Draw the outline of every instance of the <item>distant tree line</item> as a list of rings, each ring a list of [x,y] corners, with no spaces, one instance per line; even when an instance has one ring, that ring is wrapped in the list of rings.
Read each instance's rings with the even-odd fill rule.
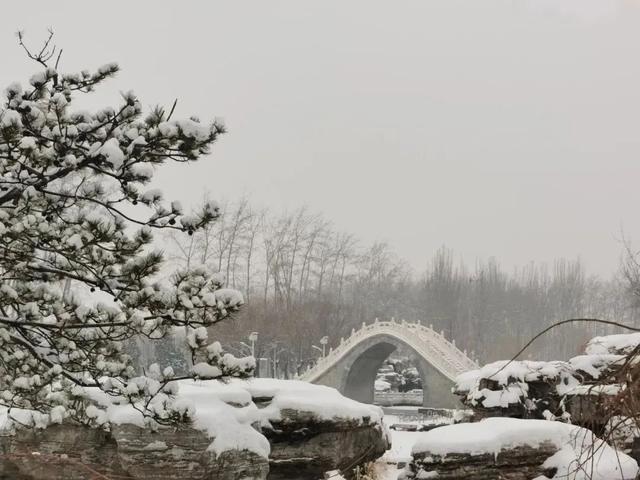
[[[637,324],[638,308],[633,303],[627,274],[606,280],[588,274],[580,260],[559,259],[551,265],[532,263],[507,272],[494,257],[469,266],[456,260],[452,251],[444,246],[431,254],[422,272],[411,268],[384,241],[366,245],[351,234],[337,230],[326,218],[305,208],[285,213],[275,213],[255,208],[247,199],[221,206],[224,213],[220,221],[188,237],[166,237],[166,248],[173,261],[182,266],[204,265],[217,269],[226,279],[227,285],[244,293],[247,305],[236,321],[217,329],[216,334],[236,353],[249,353],[248,333],[255,331],[259,334],[254,346],[256,356],[270,358],[281,374],[290,376],[314,362],[320,354],[320,339],[327,335],[331,347],[363,323],[392,317],[431,324],[482,362],[508,357],[516,352],[528,338],[555,321],[573,317],[599,317]],[[527,353],[533,358],[563,359],[579,353],[583,344],[594,335],[606,333],[600,325],[581,324],[554,330]]]

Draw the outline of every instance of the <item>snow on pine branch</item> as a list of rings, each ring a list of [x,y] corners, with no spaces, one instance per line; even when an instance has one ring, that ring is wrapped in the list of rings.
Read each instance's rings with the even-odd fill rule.
[[[255,366],[253,359],[235,359],[207,340],[206,329],[237,311],[244,304],[241,293],[224,288],[217,276],[202,269],[180,270],[162,285],[153,279],[165,261],[161,252],[153,248],[153,230],[172,229],[189,235],[215,221],[220,214],[218,205],[209,201],[197,211],[186,215],[178,201],[166,202],[161,191],[150,188],[155,169],[167,161],[190,162],[207,155],[225,128],[218,122],[205,124],[193,119],[175,120],[160,106],[144,115],[141,102],[133,92],[123,93],[121,104],[92,113],[73,109],[76,97],[92,91],[120,70],[116,63],[105,64],[94,72],[63,73],[47,64],[47,58],[31,55],[20,39],[20,43],[41,68],[25,86],[15,82],[6,89],[0,104],[0,331],[0,405],[11,408],[23,408],[91,423],[92,401],[77,395],[77,388],[92,388],[127,399],[154,421],[182,420],[185,412],[160,416],[149,409],[150,399],[159,394],[172,396],[176,377],[170,368],[154,367],[141,376],[132,366],[132,359],[123,351],[123,342],[138,335],[159,339],[176,327],[186,329],[194,365],[191,377],[250,376]],[[110,301],[89,305],[64,290],[71,282],[86,286],[92,292],[98,291]]]

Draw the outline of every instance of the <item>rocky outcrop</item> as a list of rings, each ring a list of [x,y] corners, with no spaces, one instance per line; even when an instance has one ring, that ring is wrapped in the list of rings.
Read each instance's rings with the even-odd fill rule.
[[[254,381],[248,388],[253,402],[260,412],[262,434],[268,439],[270,446],[269,464],[270,468],[269,479],[314,480],[323,477],[324,471],[341,470],[347,474],[357,466],[362,465],[381,456],[389,447],[388,434],[382,422],[383,413],[379,407],[363,404],[344,397],[333,388],[294,381],[272,381],[266,382]]]
[[[136,480],[163,480],[169,478],[177,480],[250,480],[317,479],[322,477],[323,472],[333,469],[348,469],[378,458],[389,448],[388,438],[377,424],[358,425],[346,420],[318,421],[309,413],[285,410],[282,420],[263,430],[272,447],[269,460],[249,451],[229,450],[218,455],[207,449],[212,441],[204,432],[190,428],[163,428],[154,433],[133,425],[115,426],[111,432],[71,424],[53,425],[43,430],[20,430],[15,435],[0,436],[0,480],[84,480],[103,477]]]
[[[526,419],[546,419],[554,417],[571,418],[572,423],[587,427],[601,434],[616,407],[612,400],[621,390],[616,381],[616,374],[625,360],[624,351],[619,348],[620,337],[628,338],[624,335],[606,337],[596,337],[589,342],[585,354],[574,357],[567,361],[500,361],[485,365],[477,370],[466,372],[457,378],[454,390],[464,405],[473,410],[473,420],[491,417],[506,417]]]
[[[119,426],[111,432],[67,423],[63,425],[53,425],[43,430],[20,430],[14,435],[0,437],[0,480],[89,480],[105,478],[123,480],[158,480],[170,478],[177,480],[261,480],[266,478],[269,464],[265,458],[246,450],[229,450],[218,456],[206,449],[212,441],[202,432],[191,428],[163,429],[153,433],[132,425]]]
[[[119,462],[116,441],[107,431],[65,424],[66,425],[52,425],[44,430],[19,430],[13,435],[8,434],[0,436],[0,479],[5,480],[84,480],[92,478],[99,478],[96,473],[112,478],[124,479],[135,478],[128,475]]]
[[[403,479],[430,478],[428,474],[439,480],[458,480],[462,478],[466,480],[530,480],[543,475],[551,479],[556,473],[555,468],[543,468],[542,466],[546,460],[557,452],[557,447],[549,442],[536,447],[520,446],[503,450],[497,454],[491,453],[476,454],[464,453],[455,453],[444,456],[438,455],[432,455],[428,452],[416,453],[414,458],[403,474]],[[424,472],[421,478],[419,472]]]
[[[315,480],[322,477],[324,472],[335,469],[348,472],[357,466],[376,459],[390,448],[389,440],[381,425],[375,422],[359,423],[347,419],[319,420],[310,413],[284,409],[281,420],[271,422],[272,426],[263,430],[271,445],[269,480],[295,479],[300,480]]]
[[[472,421],[478,421],[484,418],[493,417],[505,417],[526,419],[531,418],[543,418],[543,411],[558,412],[561,398],[556,389],[558,378],[542,378],[526,381],[526,388],[522,388],[525,382],[518,381],[517,377],[509,377],[506,385],[497,380],[482,377],[478,380],[477,393],[473,397],[469,395],[469,391],[459,389],[455,391],[461,397],[462,403],[473,411]],[[517,394],[513,395],[514,390]]]
[[[231,480],[257,480],[266,478],[269,468],[265,458],[247,450],[226,450],[218,455],[208,448],[212,440],[201,431],[186,427],[161,429],[157,432],[151,433],[147,430],[133,425],[121,425],[113,428],[112,433],[118,447],[118,458],[123,468],[135,479],[152,480],[161,480],[169,478],[179,480],[198,480],[202,479]]]
[[[378,407],[362,404],[343,397],[334,389],[300,382],[256,379],[255,381],[222,383],[213,381],[185,382],[180,384],[179,396],[192,404],[191,423],[175,427],[161,427],[153,432],[146,428],[134,409],[127,404],[104,404],[104,418],[109,419],[101,428],[90,428],[66,421],[61,424],[53,424],[42,430],[24,429],[19,426],[30,422],[14,422],[6,410],[0,412],[0,480],[78,480],[104,478],[123,480],[241,480],[286,479],[297,480],[321,478],[325,471],[337,469],[349,470],[381,456],[389,447],[388,437],[382,422],[382,412]],[[22,411],[25,420],[34,412]]]
[[[528,480],[536,478],[572,478],[577,465],[588,465],[593,471],[589,478],[604,480],[614,479],[627,480],[635,479],[639,471],[635,460],[599,439],[589,430],[555,421],[539,420],[526,420],[507,418],[491,418],[479,422],[446,426],[421,435],[413,448],[412,457],[401,478],[418,480],[428,478],[478,480]]]

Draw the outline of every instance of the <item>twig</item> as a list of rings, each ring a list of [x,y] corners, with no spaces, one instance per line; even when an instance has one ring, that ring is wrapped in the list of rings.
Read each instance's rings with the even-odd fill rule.
[[[596,323],[620,327],[621,328],[636,332],[640,332],[640,328],[637,328],[614,321],[591,318],[575,318],[573,319],[568,319],[555,323],[544,329],[536,335],[530,340],[504,365],[493,374],[486,378],[491,378],[499,373],[512,363],[517,360],[520,355],[536,340],[551,330],[566,324],[575,323]]]

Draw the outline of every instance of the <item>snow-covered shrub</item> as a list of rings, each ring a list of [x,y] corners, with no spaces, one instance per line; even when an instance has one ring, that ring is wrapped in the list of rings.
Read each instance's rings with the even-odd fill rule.
[[[252,358],[236,359],[207,339],[207,329],[239,309],[244,300],[239,292],[223,288],[219,277],[201,268],[178,271],[165,283],[153,280],[163,264],[163,253],[153,248],[153,231],[171,229],[189,235],[215,221],[220,214],[217,205],[209,201],[194,213],[186,214],[178,202],[166,203],[160,191],[149,187],[156,168],[168,161],[187,163],[206,155],[225,128],[218,122],[206,124],[193,119],[173,119],[173,112],[158,107],[145,114],[141,102],[133,92],[123,92],[121,104],[90,113],[74,108],[77,98],[87,94],[120,71],[114,62],[90,72],[66,73],[49,64],[50,55],[30,55],[41,67],[25,86],[15,82],[5,90],[0,112],[0,406],[39,411],[51,421],[68,417],[91,424],[101,408],[85,392],[91,388],[133,405],[153,422],[168,422],[188,418],[189,411],[171,403],[175,377],[172,369],[153,364],[141,375],[134,373],[130,357],[123,351],[123,341],[142,335],[152,339],[163,338],[174,326],[187,330],[187,346],[198,363],[189,375],[200,378],[250,374],[255,366]],[[105,300],[101,303],[82,301],[66,288],[71,284]],[[151,399],[160,393],[169,395],[161,408],[150,409]]]

